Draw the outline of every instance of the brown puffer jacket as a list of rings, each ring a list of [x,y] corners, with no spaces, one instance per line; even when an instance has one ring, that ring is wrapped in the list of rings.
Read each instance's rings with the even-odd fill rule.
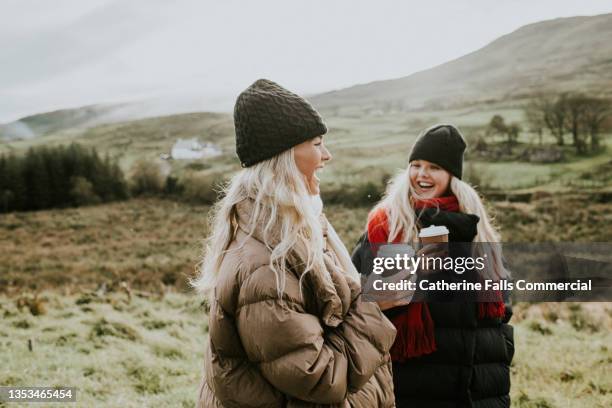
[[[249,238],[246,227],[252,208],[252,200],[245,200],[237,206],[239,228],[220,269],[214,297],[211,302],[209,329],[210,335],[204,366],[204,378],[200,387],[198,407],[246,408],[251,407],[349,407],[380,408],[395,407],[391,366],[388,352],[395,338],[395,329],[375,303],[361,302],[359,285],[341,273],[330,271],[331,279],[309,272],[304,277],[302,298],[299,289],[299,277],[287,272],[286,285],[282,298],[278,299],[275,275],[269,266],[270,252],[264,245],[260,226]],[[334,252],[326,248],[324,256],[326,264],[339,262]],[[322,215],[321,220],[326,231],[327,221]]]

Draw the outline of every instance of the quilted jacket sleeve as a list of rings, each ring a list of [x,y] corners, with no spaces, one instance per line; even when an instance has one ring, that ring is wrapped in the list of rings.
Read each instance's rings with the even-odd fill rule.
[[[318,316],[306,312],[299,296],[298,281],[289,279],[282,300],[276,296],[275,288],[265,283],[273,281],[274,275],[267,265],[254,272],[241,288],[236,316],[236,322],[241,342],[250,361],[255,363],[266,380],[283,393],[301,400],[322,404],[335,404],[345,400],[349,392],[364,385],[379,366],[385,363],[395,335],[394,327],[382,314],[376,305],[354,301],[344,319],[338,322],[336,327],[324,326]]]
[[[375,302],[363,302],[358,298],[353,303],[342,324],[332,331],[327,337],[332,341],[340,340],[348,360],[348,370],[347,375],[349,392],[354,392],[366,384],[377,368],[389,361],[388,352],[394,342],[396,330],[392,323],[385,317]]]

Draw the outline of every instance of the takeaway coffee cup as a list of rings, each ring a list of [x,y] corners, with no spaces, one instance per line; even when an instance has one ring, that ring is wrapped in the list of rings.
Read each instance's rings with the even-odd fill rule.
[[[419,236],[421,243],[425,244],[436,243],[447,243],[448,241],[449,230],[445,226],[441,226],[431,225],[430,227],[424,228],[419,231]]]

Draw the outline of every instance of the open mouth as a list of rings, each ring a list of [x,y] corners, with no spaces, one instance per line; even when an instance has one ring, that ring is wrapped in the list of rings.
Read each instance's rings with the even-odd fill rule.
[[[426,182],[420,181],[416,183],[420,189],[426,191],[430,190],[434,188],[434,185],[435,184]]]
[[[320,180],[319,174],[323,167],[322,165],[321,167],[317,167],[314,172],[313,175],[314,181],[315,179],[318,183]]]

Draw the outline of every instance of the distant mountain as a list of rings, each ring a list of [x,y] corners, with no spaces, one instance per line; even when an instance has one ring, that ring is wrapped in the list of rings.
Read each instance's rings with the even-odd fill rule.
[[[21,154],[31,147],[68,145],[74,141],[87,148],[95,148],[100,153],[118,160],[121,167],[127,171],[135,161],[140,159],[153,160],[171,152],[172,147],[178,139],[196,139],[203,143],[209,142],[226,153],[232,152],[234,147],[234,129],[231,115],[222,113],[198,112],[164,116],[97,125],[89,127],[72,127],[47,134],[43,137],[38,137],[4,143],[0,143],[0,155],[11,153]],[[72,116],[64,112],[47,114],[52,116],[41,115],[40,122],[30,121],[35,126],[43,129],[44,118],[58,118],[63,115],[68,118],[63,123],[78,122],[77,118],[87,116],[84,112]],[[225,155],[214,159],[223,162]]]
[[[411,110],[424,108],[443,109],[460,105],[520,98],[535,92],[580,91],[612,95],[612,13],[599,16],[562,18],[530,24],[499,38],[481,49],[457,59],[403,78],[374,82],[316,95],[310,99],[319,108],[336,111],[347,108],[368,109],[384,109]]]
[[[316,95],[309,98],[316,106],[332,116],[346,109],[359,111],[378,110],[406,111],[424,109],[438,110],[490,102],[511,101],[539,92],[579,91],[612,96],[612,14],[594,16],[562,18],[531,24],[499,38],[483,48],[442,65],[401,78],[374,82]],[[0,143],[38,137],[72,129],[78,133],[97,125],[122,122],[193,111],[195,107],[204,106],[203,100],[158,98],[159,99],[117,104],[101,104],[32,115],[10,123],[0,125]]]
[[[198,108],[204,106],[203,98],[199,97],[176,96],[161,97],[129,102],[110,104],[99,104],[59,110],[31,115],[12,122],[0,125],[0,142],[6,142],[24,139],[29,139],[71,129],[80,132],[88,128],[103,124],[109,124],[192,112]]]
[[[93,105],[70,109],[65,109],[32,115],[20,119],[16,121],[0,125],[0,141],[8,141],[33,138],[62,130],[74,128],[85,128],[104,123],[112,123],[137,118],[130,114],[129,104],[120,104],[112,105]]]

